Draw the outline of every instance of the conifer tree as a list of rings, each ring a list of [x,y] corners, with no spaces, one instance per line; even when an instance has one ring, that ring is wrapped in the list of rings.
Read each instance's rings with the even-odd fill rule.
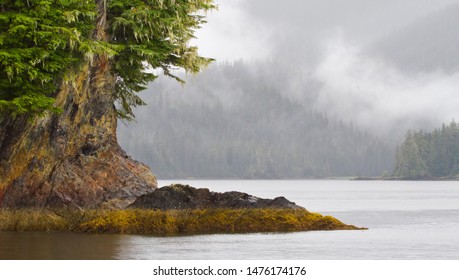
[[[396,164],[394,176],[409,178],[424,178],[457,177],[459,174],[459,130],[456,123],[453,121],[448,125],[443,124],[441,128],[428,133],[421,131],[413,133],[409,132],[405,140],[398,148],[396,158]]]
[[[173,69],[180,68],[190,72],[197,72],[212,60],[198,56],[197,48],[189,44],[195,32],[205,21],[205,12],[216,7],[210,0],[0,0],[0,206],[11,207],[33,206],[124,207],[137,196],[150,191],[156,187],[156,180],[147,167],[129,158],[119,146],[116,137],[117,118],[133,119],[132,107],[145,104],[136,94],[157,77],[150,69],[161,68],[165,75],[175,78]]]

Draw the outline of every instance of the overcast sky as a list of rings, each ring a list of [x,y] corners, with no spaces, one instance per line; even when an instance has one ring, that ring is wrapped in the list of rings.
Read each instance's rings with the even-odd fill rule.
[[[202,29],[197,32],[197,42],[203,55],[215,58],[219,61],[229,61],[241,59],[248,60],[269,57],[288,57],[299,55],[299,50],[310,52],[317,51],[317,47],[338,33],[345,35],[348,40],[366,44],[410,23],[417,19],[445,8],[449,4],[458,0],[309,0],[215,0],[220,9],[208,13],[208,22]]]

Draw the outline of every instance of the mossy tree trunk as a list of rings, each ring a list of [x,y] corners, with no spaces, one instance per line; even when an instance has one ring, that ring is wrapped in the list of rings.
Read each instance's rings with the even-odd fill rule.
[[[0,207],[7,208],[32,207],[110,207],[121,208],[126,206],[139,196],[152,191],[157,186],[155,178],[148,167],[128,157],[118,144],[116,134],[117,120],[113,97],[116,76],[112,72],[110,59],[100,54],[83,66],[74,81],[62,83],[55,97],[57,106],[64,110],[59,114],[50,114],[32,119],[26,116],[14,118],[5,117],[0,120]],[[106,40],[106,10],[105,1],[98,0],[98,10],[97,27],[94,33],[98,40]]]

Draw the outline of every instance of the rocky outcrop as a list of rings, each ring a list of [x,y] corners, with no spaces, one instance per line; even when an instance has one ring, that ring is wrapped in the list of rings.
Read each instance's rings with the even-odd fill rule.
[[[156,180],[147,166],[130,158],[117,143],[116,134],[117,119],[113,105],[113,77],[100,68],[102,57],[95,63],[98,67],[85,67],[77,78],[74,85],[64,85],[56,97],[57,104],[64,110],[61,114],[47,115],[31,120],[17,118],[0,120],[0,173],[0,208],[44,207],[113,208],[124,208],[141,195],[153,191],[156,187]]]
[[[118,144],[116,136],[117,120],[114,97],[116,78],[112,72],[110,59],[104,55],[96,55],[89,64],[83,65],[80,71],[71,80],[62,83],[59,91],[55,94],[56,106],[63,109],[60,114],[47,114],[33,118],[29,116],[11,117],[0,117],[0,208],[44,207],[105,208],[124,208],[138,197],[154,190],[157,186],[156,180],[147,166],[128,157]],[[106,5],[104,1],[97,1],[99,9],[97,36],[104,36],[106,28],[104,18]]]
[[[247,208],[273,208],[300,209],[301,207],[283,197],[279,197],[272,199],[265,199],[250,195],[246,193],[233,191],[224,193],[212,192],[205,188],[196,188],[186,185],[175,184],[157,189],[151,193],[140,196],[135,202],[128,206],[130,208],[153,209],[163,210],[178,209],[192,209],[215,208],[228,208],[232,209]]]

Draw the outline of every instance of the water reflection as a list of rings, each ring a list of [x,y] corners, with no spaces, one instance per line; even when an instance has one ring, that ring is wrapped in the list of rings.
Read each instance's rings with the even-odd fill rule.
[[[116,258],[121,242],[122,236],[116,235],[97,235],[81,234],[62,232],[0,232],[0,259],[7,260],[35,260],[39,259],[44,260],[103,260]]]
[[[98,235],[63,233],[16,233],[0,232],[0,259],[170,259],[366,259],[459,259],[459,182],[415,182],[301,181],[195,181],[191,184],[199,187],[214,186],[218,192],[231,189],[242,190],[263,197],[271,198],[281,195],[293,200],[311,210],[334,216],[347,223],[371,228],[367,231],[304,232],[285,234],[243,234],[160,237],[132,235]]]

